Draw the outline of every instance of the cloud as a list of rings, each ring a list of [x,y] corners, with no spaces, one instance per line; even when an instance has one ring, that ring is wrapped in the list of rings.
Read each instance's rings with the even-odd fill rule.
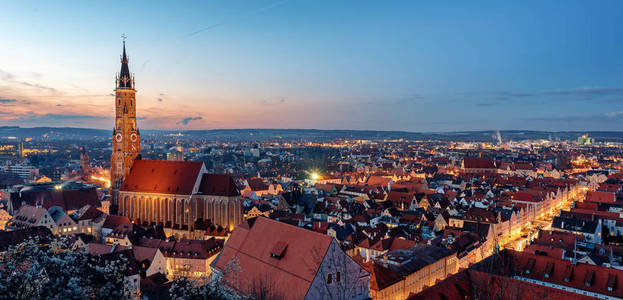
[[[18,85],[25,87],[31,88],[48,91],[51,92],[57,92],[57,90],[51,87],[32,82],[17,80],[15,74],[0,69],[0,81],[2,81],[13,84]]]
[[[159,102],[162,102],[163,100],[163,98],[157,98],[158,103]]]
[[[196,117],[186,117],[183,119],[177,122],[176,121],[176,125],[180,125],[181,124],[185,126],[187,126],[189,122],[197,120],[202,120],[202,117],[200,116]]]
[[[262,100],[261,99],[260,104],[265,105],[278,105],[284,103],[285,103],[287,98],[283,97],[281,97],[274,101],[270,100]]]
[[[623,121],[623,111],[616,111],[612,112],[607,112],[602,114],[580,115],[569,115],[549,116],[545,116],[525,118],[521,119],[522,120],[530,121],[549,122],[564,122],[568,123],[579,122],[604,123],[608,123],[619,122]]]
[[[365,104],[370,105],[399,105],[417,103],[421,103],[422,101],[420,100],[424,100],[427,98],[426,97],[420,94],[413,94],[408,96],[392,98],[384,99],[372,99],[365,102]]]
[[[102,121],[108,121],[112,119],[112,117],[95,115],[62,113],[54,113],[38,114],[30,112],[25,113],[15,112],[7,112],[3,114],[3,120],[12,120],[21,124],[41,125],[62,126],[73,123],[74,124],[93,124],[93,122]]]
[[[68,120],[85,119],[107,119],[111,117],[95,115],[77,114],[64,114],[48,113],[38,116],[39,118],[48,119]]]
[[[583,96],[601,97],[604,96],[623,96],[623,88],[613,87],[580,87],[582,88],[563,89],[544,91],[540,92],[540,94],[547,95],[560,95]]]
[[[19,105],[28,105],[32,104],[32,102],[28,100],[18,100],[10,98],[0,98],[0,106],[5,107],[15,107]]]
[[[612,118],[617,117],[623,115],[623,111],[614,111],[612,112],[608,112],[604,114],[608,117],[610,117]]]
[[[484,98],[484,101],[475,104],[479,106],[486,106],[499,105],[515,99],[544,99],[558,101],[613,101],[611,100],[619,101],[623,100],[623,88],[619,87],[580,87],[578,88],[544,90],[533,92],[500,91],[486,92],[478,92],[458,93],[462,96]]]

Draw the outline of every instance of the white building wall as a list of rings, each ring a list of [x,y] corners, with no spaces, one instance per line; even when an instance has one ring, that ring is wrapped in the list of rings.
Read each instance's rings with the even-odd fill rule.
[[[369,286],[370,274],[343,252],[335,240],[333,240],[327,251],[316,275],[305,298],[306,299],[368,299],[370,296]],[[328,283],[328,277],[331,273],[331,283]],[[341,277],[338,282],[337,276]]]

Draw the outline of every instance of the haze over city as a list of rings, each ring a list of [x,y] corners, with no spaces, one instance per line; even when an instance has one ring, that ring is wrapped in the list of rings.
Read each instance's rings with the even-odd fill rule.
[[[623,3],[616,1],[534,1],[511,3],[497,1],[443,2],[404,1],[380,2],[291,1],[215,2],[85,2],[79,1],[45,2],[7,1],[0,3],[0,62],[0,126],[112,128],[115,76],[118,71],[122,34],[126,35],[130,69],[136,77],[138,122],[143,129],[283,128],[351,129],[425,131],[522,129],[539,130],[593,130],[616,131],[623,130],[623,64],[619,55],[623,52]]]

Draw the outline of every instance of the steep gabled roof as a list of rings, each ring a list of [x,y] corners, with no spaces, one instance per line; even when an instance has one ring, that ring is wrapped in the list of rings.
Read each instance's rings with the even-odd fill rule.
[[[199,188],[199,192],[204,195],[227,196],[236,196],[241,195],[233,179],[230,175],[226,174],[203,174],[202,177]]]
[[[491,159],[487,158],[483,158],[465,157],[463,160],[463,167],[466,169],[495,169],[496,167],[494,163]]]
[[[195,184],[200,175],[200,172],[203,166],[203,162],[174,161],[152,160],[137,160],[134,163],[129,174],[125,180],[121,188],[122,191],[173,194],[181,194],[188,195],[192,194]]]
[[[588,202],[607,203],[614,203],[616,200],[616,196],[614,192],[600,191],[588,191],[586,196],[586,200],[584,200]]]
[[[120,225],[124,223],[129,223],[131,222],[129,218],[124,216],[108,215],[102,227],[105,228],[110,229],[114,229],[116,228]]]
[[[28,205],[36,206],[38,203],[44,208],[48,209],[54,206],[59,206],[65,211],[76,210],[86,205],[90,205],[96,207],[101,207],[100,202],[95,188],[82,188],[78,189],[69,189],[53,190],[49,189],[39,190],[32,190],[24,191],[14,197],[11,197],[13,208],[16,210],[20,208],[23,201]]]
[[[240,271],[236,273],[238,285],[232,287],[242,292],[249,292],[257,283],[268,284],[273,289],[273,293],[295,299],[301,299],[305,297],[331,243],[333,239],[329,236],[259,216],[250,228],[249,224],[236,227],[214,265],[216,269],[221,271],[225,270],[230,262],[237,261]]]
[[[373,261],[371,261],[362,266],[367,271],[371,273],[370,282],[370,289],[375,291],[379,291],[384,289],[403,279],[403,277],[399,275],[378,263]]]
[[[575,264],[568,260],[533,254],[526,252],[521,252],[505,249],[498,254],[491,256],[471,267],[482,271],[495,273],[505,276],[521,276],[525,278],[542,281],[558,285],[620,298],[623,298],[623,270],[588,264],[580,263]],[[491,266],[495,266],[492,270]]]
[[[464,299],[468,300],[485,299],[511,299],[509,298],[524,300],[540,299],[547,300],[561,299],[574,300],[589,300],[595,298],[546,286],[531,283],[516,279],[481,272],[469,269],[460,272],[449,277],[431,287],[426,288],[417,294],[412,294],[406,299],[411,300],[435,300]]]
[[[79,221],[82,220],[88,220],[95,219],[99,217],[104,213],[96,208],[90,205],[86,205],[81,208],[72,214],[72,218],[74,218]]]
[[[250,187],[252,191],[264,191],[269,189],[269,185],[266,183],[260,178],[251,178],[247,180],[248,187],[249,186]]]

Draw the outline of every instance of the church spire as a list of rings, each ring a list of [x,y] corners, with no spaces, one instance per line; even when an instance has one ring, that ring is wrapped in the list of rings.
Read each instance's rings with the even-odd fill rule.
[[[123,52],[121,60],[121,69],[118,80],[118,88],[133,88],[133,79],[129,71],[128,62],[128,58],[126,54],[125,43],[125,35],[121,37],[123,37]]]

